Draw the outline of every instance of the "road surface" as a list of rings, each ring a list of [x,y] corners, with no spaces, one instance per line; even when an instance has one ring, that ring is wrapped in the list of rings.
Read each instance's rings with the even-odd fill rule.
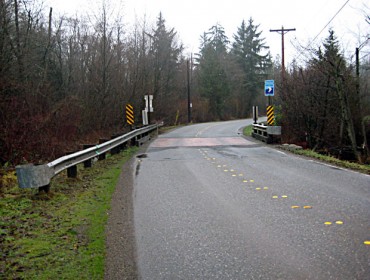
[[[134,219],[137,253],[138,272],[141,279],[370,279],[370,246],[365,243],[370,240],[370,176],[342,169],[290,154],[244,138],[240,134],[239,129],[251,123],[251,119],[238,121],[200,124],[180,128],[160,136],[149,147],[146,153],[137,158],[134,185]]]

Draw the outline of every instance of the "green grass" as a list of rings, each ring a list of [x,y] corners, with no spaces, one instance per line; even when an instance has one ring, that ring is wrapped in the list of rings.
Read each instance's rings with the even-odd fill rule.
[[[370,174],[370,165],[368,164],[360,164],[353,162],[344,161],[333,157],[320,154],[315,152],[311,150],[294,150],[293,153],[316,159],[321,161],[341,167],[346,168],[360,172],[368,174]],[[250,126],[245,127],[243,131],[244,135],[249,136],[250,136],[253,131],[253,125],[248,125]]]
[[[251,136],[251,135],[253,131],[253,125],[248,125],[250,126],[246,126],[243,131],[243,134],[246,136]]]
[[[294,150],[293,153],[300,155],[306,156],[312,158],[331,164],[341,167],[346,168],[360,172],[368,174],[370,174],[370,165],[368,164],[360,164],[358,163],[341,160],[333,157],[320,154],[315,152],[311,150]]]
[[[111,200],[123,163],[130,158],[137,149],[130,149],[125,152],[96,163],[90,170],[79,167],[77,179],[67,178],[65,174],[58,175],[53,181],[50,194],[37,195],[37,190],[30,190],[20,189],[13,184],[7,184],[0,200],[0,279],[103,279],[104,271],[105,243],[105,227]]]

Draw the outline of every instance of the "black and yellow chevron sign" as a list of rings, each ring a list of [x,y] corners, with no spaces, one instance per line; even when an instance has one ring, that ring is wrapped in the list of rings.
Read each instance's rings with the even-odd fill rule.
[[[126,107],[126,118],[127,124],[132,125],[134,124],[134,115],[133,106],[131,104],[127,104]]]
[[[270,105],[271,106],[267,106],[267,124],[270,125],[274,125],[274,107]]]

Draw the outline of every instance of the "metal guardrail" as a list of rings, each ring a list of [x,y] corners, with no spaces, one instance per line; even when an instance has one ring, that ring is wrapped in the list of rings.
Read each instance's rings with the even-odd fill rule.
[[[20,188],[39,188],[49,186],[52,178],[62,171],[87,161],[104,154],[109,151],[133,139],[134,139],[140,144],[143,134],[145,138],[151,132],[157,129],[162,125],[156,124],[137,129],[126,134],[105,142],[72,154],[61,157],[49,163],[41,165],[36,165],[30,164],[17,166],[16,171],[18,182]]]
[[[281,133],[281,126],[267,126],[263,124],[253,124],[253,129],[252,136],[257,139],[261,140],[269,144],[273,143],[276,140],[280,137]]]

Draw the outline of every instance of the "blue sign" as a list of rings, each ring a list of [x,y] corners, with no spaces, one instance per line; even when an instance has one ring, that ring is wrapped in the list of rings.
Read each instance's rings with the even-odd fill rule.
[[[274,96],[274,80],[265,80],[265,96]]]

